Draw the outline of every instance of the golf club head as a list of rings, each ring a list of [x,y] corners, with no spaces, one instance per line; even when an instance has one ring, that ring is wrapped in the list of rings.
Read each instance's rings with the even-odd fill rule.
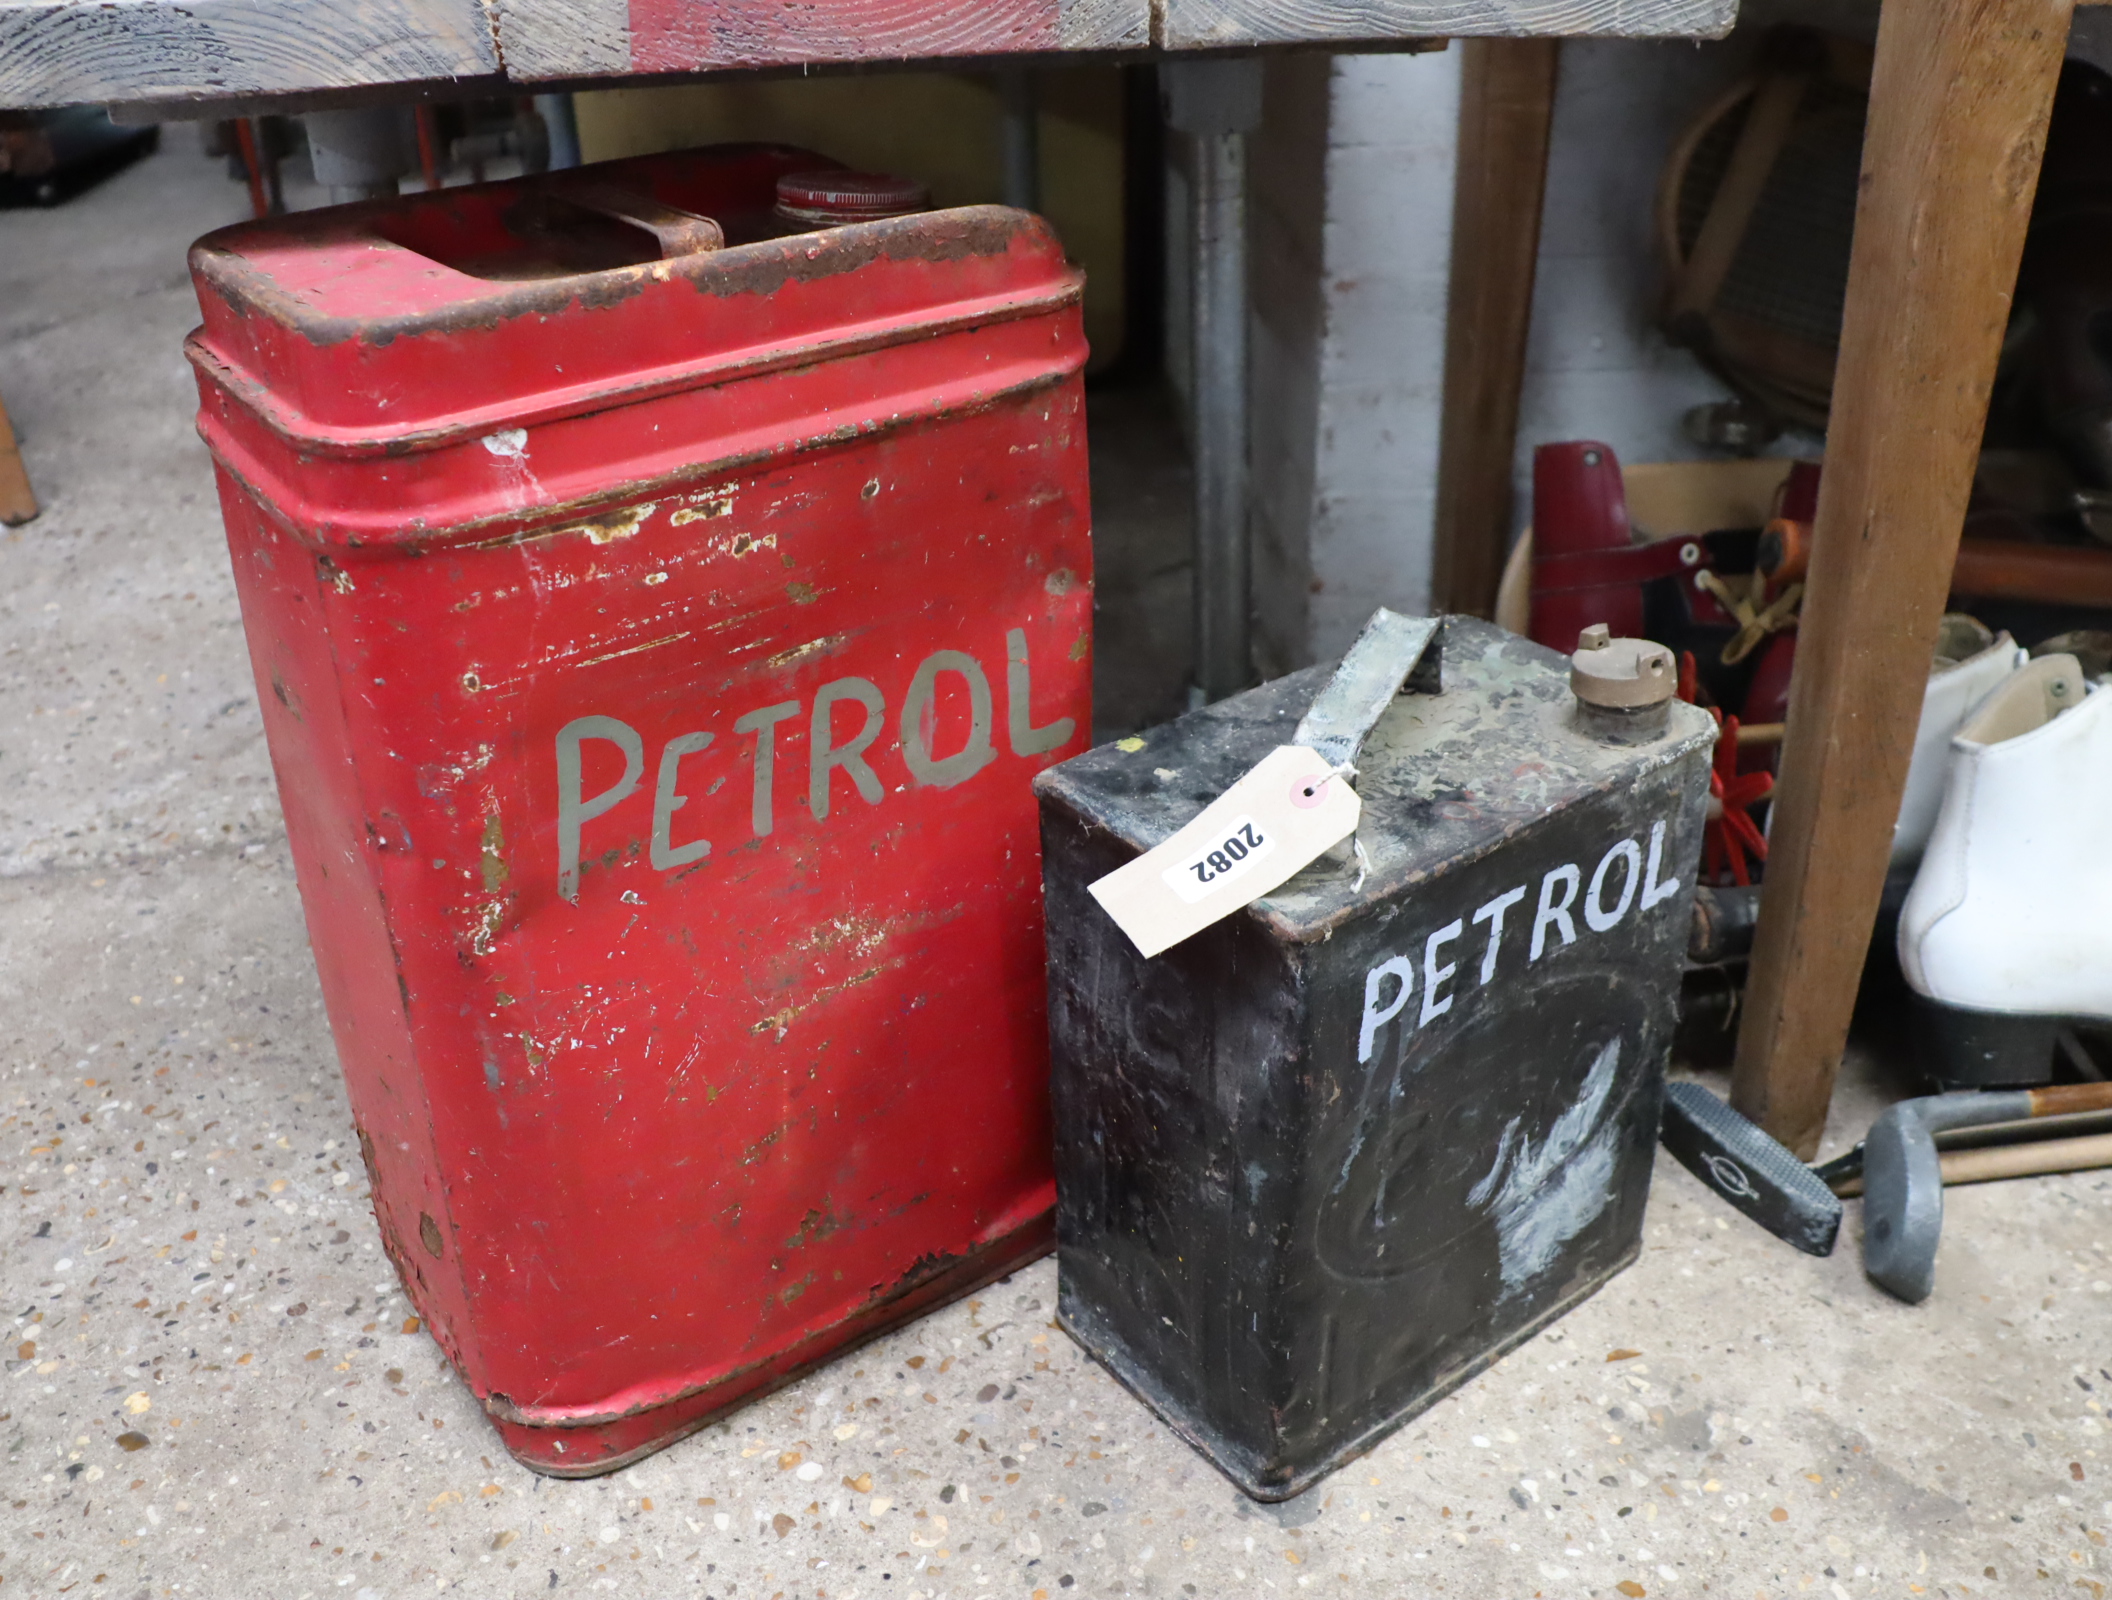
[[[1932,1134],[1917,1114],[1918,1101],[1904,1101],[1889,1108],[1872,1123],[1864,1142],[1864,1263],[1867,1277],[1893,1295],[1911,1305],[1926,1300],[1933,1290],[1935,1260],[1943,1223],[1943,1189],[1940,1162]]]
[[[1667,1149],[1708,1186],[1771,1233],[1811,1255],[1825,1257],[1834,1250],[1842,1217],[1842,1203],[1810,1169],[1770,1136],[1697,1083],[1671,1083],[1659,1136]]]
[[[1887,1108],[1872,1124],[1864,1140],[1864,1264],[1868,1278],[1910,1305],[1926,1300],[1933,1290],[1935,1260],[1944,1222],[1943,1172],[1933,1136],[1939,1131],[2033,1117],[2031,1093],[1965,1091],[1902,1101]]]

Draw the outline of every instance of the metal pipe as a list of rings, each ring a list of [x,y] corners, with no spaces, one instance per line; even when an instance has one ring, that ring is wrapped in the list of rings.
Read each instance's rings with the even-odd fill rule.
[[[1195,697],[1205,703],[1235,693],[1251,682],[1251,643],[1246,134],[1260,122],[1262,77],[1258,58],[1229,60],[1176,60],[1161,68],[1169,124],[1192,137],[1192,427],[1194,462],[1194,537]]]
[[[1247,688],[1250,680],[1250,597],[1246,136],[1242,131],[1197,136],[1193,180],[1193,332],[1194,534],[1196,683],[1206,703]]]
[[[563,170],[577,167],[582,164],[575,108],[572,95],[567,93],[537,95],[533,97],[535,108],[544,121],[549,140],[551,170]]]
[[[441,145],[435,109],[429,105],[421,104],[413,108],[421,177],[426,192],[435,191],[442,187],[441,162]]]
[[[282,151],[275,147],[272,131],[262,115],[246,119],[252,130],[265,188],[267,210],[270,215],[283,215],[287,209],[284,197]]]
[[[1002,109],[1002,197],[1004,205],[1031,212],[1041,211],[1038,93],[1034,75],[1028,67],[1010,66],[998,70],[997,77]]]

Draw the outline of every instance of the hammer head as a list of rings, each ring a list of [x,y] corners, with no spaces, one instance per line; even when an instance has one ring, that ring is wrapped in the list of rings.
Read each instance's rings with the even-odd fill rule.
[[[1842,1216],[1842,1203],[1813,1172],[1770,1136],[1697,1083],[1669,1083],[1660,1137],[1665,1147],[1707,1185],[1770,1232],[1809,1254],[1827,1257],[1834,1248]]]
[[[1933,1290],[1935,1258],[1942,1230],[1944,1209],[1942,1172],[1933,1134],[1943,1129],[1981,1125],[2032,1116],[2030,1095],[2022,1093],[1955,1093],[1898,1102],[1882,1113],[1870,1127],[1864,1142],[1864,1257],[1867,1277],[1908,1304],[1924,1301]]]

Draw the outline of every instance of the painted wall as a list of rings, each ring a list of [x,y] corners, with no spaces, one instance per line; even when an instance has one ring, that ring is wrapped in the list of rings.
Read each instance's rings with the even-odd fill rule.
[[[1413,614],[1428,610],[1458,89],[1459,51],[1432,54],[1343,57],[1335,62],[1327,163],[1327,220],[1324,236],[1325,335],[1322,347],[1312,531],[1311,653],[1321,659],[1344,649],[1377,603]]]
[[[1447,53],[1334,58],[1321,89],[1272,77],[1264,128],[1254,139],[1256,653],[1269,673],[1340,653],[1376,603],[1411,612],[1428,609],[1460,55]],[[1687,120],[1749,65],[1759,32],[1750,28],[1721,43],[1573,41],[1564,46],[1516,459],[1516,526],[1529,515],[1531,449],[1540,442],[1586,436],[1608,442],[1625,461],[1690,459],[1703,454],[1679,430],[1686,409],[1729,393],[1686,352],[1669,347],[1653,325],[1665,275],[1652,238],[1652,201],[1665,153]]]
[[[1312,53],[1272,58],[1266,68],[1262,126],[1249,138],[1250,354],[1254,649],[1261,676],[1269,677],[1341,651],[1378,603],[1411,613],[1427,609],[1457,88],[1456,58],[1450,53],[1333,58]],[[1186,393],[1186,179],[1176,140],[1168,183],[1167,368],[1178,398]]]

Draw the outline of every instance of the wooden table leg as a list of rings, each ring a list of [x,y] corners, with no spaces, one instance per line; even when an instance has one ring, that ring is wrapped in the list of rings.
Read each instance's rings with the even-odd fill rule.
[[[2020,256],[2069,20],[2070,0],[1885,0],[1880,20],[1843,333],[1763,901],[1734,1073],[1732,1103],[1805,1159],[1817,1151],[1882,887],[1938,620],[1943,608]]]
[[[1439,464],[1434,525],[1433,610],[1492,616],[1510,532],[1512,463],[1540,230],[1560,40],[1487,38],[1464,40]]]
[[[28,478],[4,405],[0,402],[0,524],[15,525],[29,521],[39,513],[39,507]]]

